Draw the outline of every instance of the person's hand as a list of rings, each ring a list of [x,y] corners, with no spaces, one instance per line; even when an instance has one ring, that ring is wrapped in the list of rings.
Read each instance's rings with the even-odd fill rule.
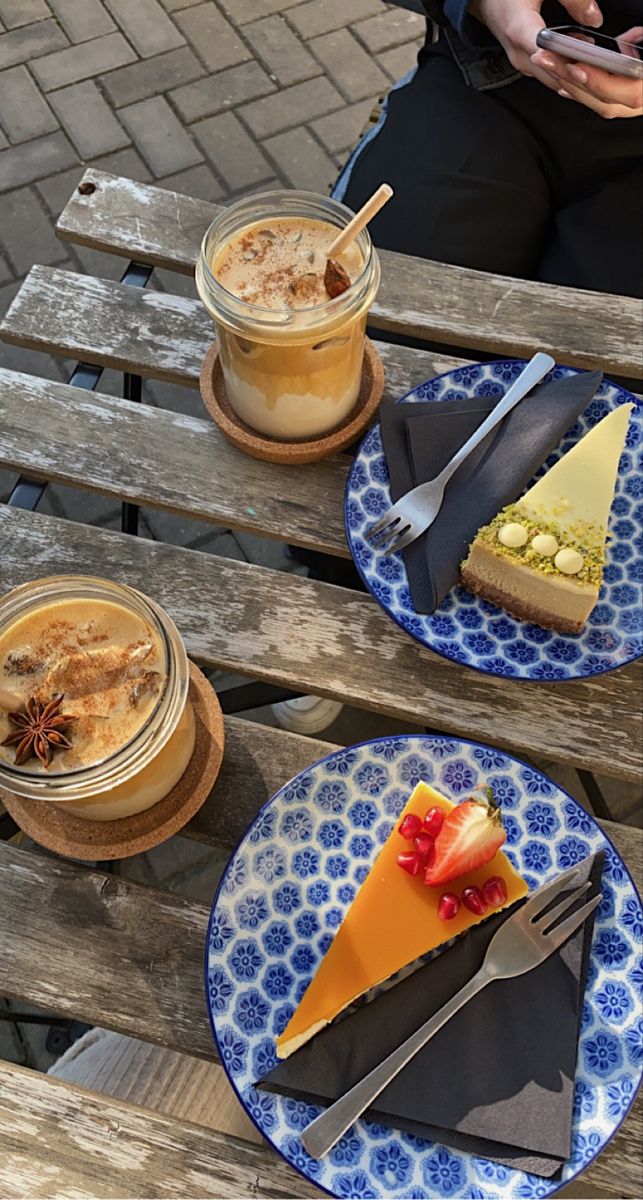
[[[541,15],[542,0],[469,0],[468,11],[488,28],[501,45],[514,68],[523,74],[537,79],[547,87],[559,92],[563,86],[555,71],[536,62],[541,53],[536,44],[537,34],[546,27]],[[596,0],[561,0],[573,22],[596,28],[602,25],[603,17]],[[565,90],[576,99],[575,91],[580,91],[584,95],[582,86],[578,88],[572,78],[565,74]],[[563,64],[564,59],[547,54],[552,63],[555,57]]]
[[[556,84],[559,95],[578,100],[605,118],[643,116],[643,80],[619,76],[604,69],[581,63],[576,64],[557,54],[538,49],[531,57],[532,64],[544,70]],[[643,38],[643,27],[633,27],[618,38],[624,53],[628,53],[627,44],[640,43]]]
[[[542,0],[469,0],[468,11],[488,28],[503,47],[512,65],[523,74],[537,79],[547,87],[566,98],[576,100],[605,118],[637,116],[643,112],[642,82],[613,74],[603,69],[573,63],[563,57],[536,47],[537,32],[546,27],[541,15]],[[561,0],[573,22],[598,29],[604,20],[596,0]],[[634,28],[622,36],[624,40],[636,41],[643,33],[643,29]]]

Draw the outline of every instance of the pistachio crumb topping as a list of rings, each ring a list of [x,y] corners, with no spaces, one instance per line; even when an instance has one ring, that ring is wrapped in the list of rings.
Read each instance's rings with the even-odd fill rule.
[[[492,545],[494,552],[510,558],[523,565],[536,569],[543,574],[562,575],[551,558],[541,556],[530,544],[536,535],[545,534],[553,536],[560,547],[576,549],[583,556],[583,565],[576,575],[563,577],[569,580],[600,587],[605,561],[605,552],[603,532],[597,525],[580,523],[563,531],[555,520],[535,520],[517,503],[504,508],[490,523],[479,530],[477,537]],[[522,524],[528,530],[528,538],[524,545],[516,547],[507,547],[498,540],[498,532],[508,523]]]

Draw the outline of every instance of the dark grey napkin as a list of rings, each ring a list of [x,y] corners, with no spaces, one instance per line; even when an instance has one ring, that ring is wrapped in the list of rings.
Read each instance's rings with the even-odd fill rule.
[[[536,472],[593,397],[603,378],[601,372],[581,373],[535,387],[465,461],[449,483],[439,515],[430,529],[403,552],[414,606],[418,613],[432,613],[459,579],[459,567],[479,527],[491,520],[504,505],[517,499]],[[381,435],[389,471],[393,502],[412,488],[436,476],[496,404],[499,397],[478,397],[469,400],[384,404],[380,408]]]
[[[555,1176],[570,1155],[574,1081],[580,1021],[594,924],[592,916],[561,950],[532,972],[514,979],[494,982],[465,1006],[432,1040],[381,1094],[368,1114],[369,1118],[498,1162],[547,1177]],[[323,1104],[342,1095],[444,1004],[479,968],[492,935],[509,914],[504,912],[474,928],[448,949],[406,979],[326,1029],[263,1078],[260,1087]],[[604,856],[601,852],[581,864],[577,885],[590,877],[592,886],[580,904],[599,891]]]

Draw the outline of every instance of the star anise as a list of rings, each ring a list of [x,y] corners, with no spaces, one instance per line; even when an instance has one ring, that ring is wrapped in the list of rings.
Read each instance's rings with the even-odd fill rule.
[[[60,713],[65,694],[58,694],[45,704],[34,696],[27,701],[26,710],[7,713],[10,721],[16,728],[2,743],[2,745],[16,745],[14,764],[18,766],[22,765],[32,757],[37,757],[45,768],[49,767],[54,750],[71,748],[71,740],[61,731],[78,719],[75,715]]]

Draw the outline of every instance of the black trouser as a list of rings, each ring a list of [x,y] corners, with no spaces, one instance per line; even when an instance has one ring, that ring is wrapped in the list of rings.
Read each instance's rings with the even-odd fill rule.
[[[381,247],[485,271],[624,295],[643,296],[643,118],[606,120],[528,78],[482,93],[467,86],[442,37],[437,47],[424,47],[414,79],[390,94],[386,119],[378,134],[356,155],[343,200],[356,210],[384,179],[392,184],[396,195],[370,225],[374,241]]]

